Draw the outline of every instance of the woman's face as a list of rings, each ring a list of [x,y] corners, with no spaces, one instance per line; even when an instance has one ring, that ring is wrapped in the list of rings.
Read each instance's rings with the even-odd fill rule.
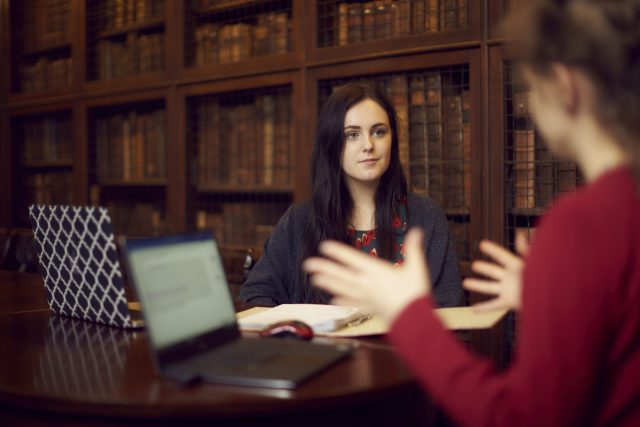
[[[370,99],[366,99],[348,109],[345,116],[344,127],[344,142],[340,160],[340,164],[348,184],[360,183],[377,185],[389,166],[392,142],[392,136],[388,117],[384,109],[376,102]]]

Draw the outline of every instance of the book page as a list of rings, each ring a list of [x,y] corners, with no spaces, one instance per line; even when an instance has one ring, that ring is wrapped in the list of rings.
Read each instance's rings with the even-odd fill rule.
[[[435,314],[439,317],[446,329],[455,330],[487,329],[492,327],[500,321],[508,311],[505,309],[488,312],[477,312],[471,307],[452,307],[446,308],[434,309]],[[319,336],[340,337],[353,337],[379,335],[383,335],[388,332],[389,327],[383,320],[376,316],[372,316],[361,323],[344,327],[334,331],[320,331],[315,335]],[[253,329],[245,328],[241,319],[255,314],[265,312],[273,309],[266,307],[256,307],[236,314],[240,322],[240,328],[244,331],[256,331],[262,328]],[[304,307],[299,307],[298,310],[304,310]]]
[[[239,318],[239,325],[242,330],[261,330],[277,322],[292,320],[297,320],[306,323],[314,329],[314,333],[333,331],[359,318],[366,316],[368,315],[355,307],[347,307],[317,304],[283,304],[276,307],[250,313]]]

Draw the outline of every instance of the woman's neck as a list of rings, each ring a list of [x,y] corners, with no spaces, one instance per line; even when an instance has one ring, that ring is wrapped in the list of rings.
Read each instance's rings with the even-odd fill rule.
[[[594,122],[589,123],[584,123],[579,128],[579,134],[574,140],[574,146],[581,145],[580,149],[576,149],[576,160],[587,182],[593,182],[606,172],[622,166],[628,163],[627,157],[620,145],[613,137]]]
[[[371,230],[375,228],[375,200],[378,184],[357,182],[352,181],[347,184],[351,195],[353,203],[353,209],[349,223],[355,230]]]

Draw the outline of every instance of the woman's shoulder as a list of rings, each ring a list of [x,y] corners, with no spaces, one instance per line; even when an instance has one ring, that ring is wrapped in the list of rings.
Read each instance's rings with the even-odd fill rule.
[[[409,212],[422,216],[432,217],[435,216],[444,216],[444,212],[437,202],[435,202],[432,198],[414,193],[409,192],[407,195],[407,204]]]
[[[305,200],[296,202],[289,206],[285,212],[282,216],[279,221],[279,226],[292,227],[298,227],[305,223],[308,219],[311,213],[311,206],[309,200]]]

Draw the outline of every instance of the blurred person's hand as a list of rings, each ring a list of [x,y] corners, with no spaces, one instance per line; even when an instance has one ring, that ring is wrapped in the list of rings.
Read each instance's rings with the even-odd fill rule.
[[[378,315],[390,324],[413,300],[430,294],[431,286],[427,265],[422,248],[423,235],[419,229],[411,229],[405,238],[405,263],[396,267],[387,261],[372,257],[348,245],[333,241],[324,242],[320,246],[320,253],[324,257],[313,257],[306,260],[303,265],[305,270],[310,274],[312,284],[334,295],[332,303],[339,305],[355,306]]]
[[[518,311],[521,307],[522,279],[522,272],[524,265],[523,257],[528,253],[529,243],[523,232],[517,232],[515,244],[517,255],[497,244],[487,240],[483,240],[480,245],[480,251],[495,262],[479,261],[474,261],[471,267],[474,272],[486,277],[491,280],[468,278],[463,281],[464,288],[471,291],[493,296],[496,298],[473,305],[479,311],[490,311],[505,308]]]

